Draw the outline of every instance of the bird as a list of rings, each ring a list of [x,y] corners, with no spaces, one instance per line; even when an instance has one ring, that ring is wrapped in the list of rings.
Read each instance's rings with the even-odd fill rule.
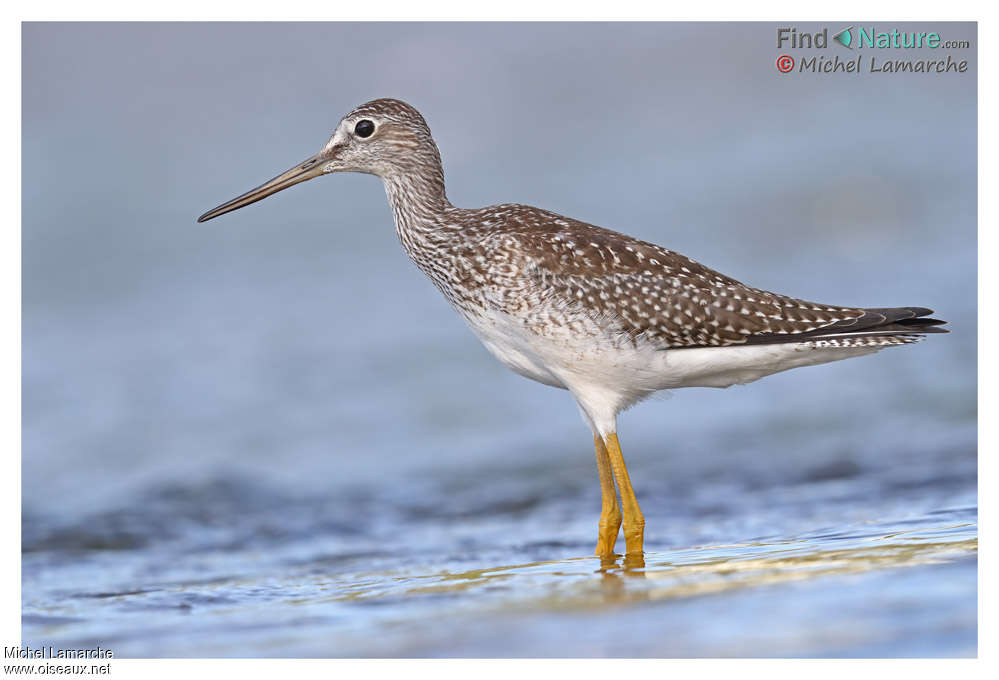
[[[921,307],[868,308],[816,303],[748,286],[664,247],[532,206],[510,203],[470,209],[456,207],[447,199],[441,155],[424,118],[414,107],[398,99],[382,98],[367,102],[346,113],[321,151],[263,184],[199,216],[203,223],[320,175],[345,172],[374,174],[382,180],[402,247],[500,363],[523,376],[570,392],[592,433],[602,497],[595,555],[613,559],[619,534],[624,533],[626,556],[643,565],[645,520],[634,491],[616,432],[620,412],[660,391],[688,387],[724,387],[748,383],[777,372],[871,354],[884,348],[911,344],[931,333],[947,333],[929,309]]]

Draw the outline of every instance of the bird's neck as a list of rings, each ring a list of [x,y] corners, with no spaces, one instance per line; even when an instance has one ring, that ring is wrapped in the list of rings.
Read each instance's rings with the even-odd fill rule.
[[[404,172],[393,172],[382,177],[389,202],[391,206],[398,235],[404,246],[411,256],[419,249],[437,244],[447,238],[448,224],[446,213],[453,208],[445,194],[443,171],[439,161],[435,163],[423,163],[415,164]]]

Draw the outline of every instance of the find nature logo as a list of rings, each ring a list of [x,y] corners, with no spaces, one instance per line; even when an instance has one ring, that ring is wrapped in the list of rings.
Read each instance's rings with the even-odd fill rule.
[[[967,50],[973,47],[967,39],[946,40],[936,31],[881,30],[874,26],[851,25],[834,32],[827,27],[815,32],[803,31],[793,27],[776,27],[776,48],[784,53],[777,57],[775,65],[778,72],[784,75],[796,70],[802,73],[899,73],[903,72],[924,73],[967,73],[970,61],[948,51]],[[807,53],[795,57],[784,50],[829,50],[834,43],[839,54],[828,56],[822,53]],[[906,58],[905,50],[921,50],[912,58]],[[940,51],[935,54],[921,52],[925,48]],[[849,56],[841,57],[842,49],[848,50]],[[898,59],[889,54],[897,51]]]

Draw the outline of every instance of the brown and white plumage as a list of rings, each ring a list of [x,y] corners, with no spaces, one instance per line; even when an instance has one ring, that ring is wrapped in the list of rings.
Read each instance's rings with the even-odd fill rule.
[[[457,208],[447,200],[439,152],[424,118],[412,107],[398,100],[380,99],[362,105],[345,116],[321,152],[269,182],[203,215],[198,221],[210,219],[320,174],[349,171],[377,174],[384,181],[399,237],[408,255],[461,314],[491,352],[505,365],[534,380],[570,390],[594,433],[604,495],[599,552],[612,550],[620,518],[609,477],[621,488],[628,553],[641,552],[641,518],[616,441],[616,416],[621,410],[659,390],[690,386],[724,387],[752,381],[775,372],[872,353],[886,347],[915,342],[927,333],[944,332],[925,307],[863,308],[815,303],[753,288],[660,246],[529,206],[506,204],[476,209]]]

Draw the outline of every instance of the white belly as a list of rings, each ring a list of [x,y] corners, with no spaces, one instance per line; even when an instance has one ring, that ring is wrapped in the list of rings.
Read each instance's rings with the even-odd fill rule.
[[[558,361],[553,362],[552,352],[558,350],[551,342],[528,331],[524,325],[501,313],[496,313],[488,316],[465,317],[467,323],[483,344],[503,365],[523,376],[550,386],[566,389],[567,386],[552,369],[558,367]]]
[[[547,327],[541,335],[520,319],[497,311],[488,315],[466,317],[466,321],[490,352],[502,363],[519,374],[545,384],[571,390],[585,411],[618,412],[658,391],[683,387],[727,387],[751,382],[780,371],[875,353],[880,347],[824,347],[812,342],[664,350],[640,342],[637,348],[629,339],[608,337],[599,326],[567,328]]]

